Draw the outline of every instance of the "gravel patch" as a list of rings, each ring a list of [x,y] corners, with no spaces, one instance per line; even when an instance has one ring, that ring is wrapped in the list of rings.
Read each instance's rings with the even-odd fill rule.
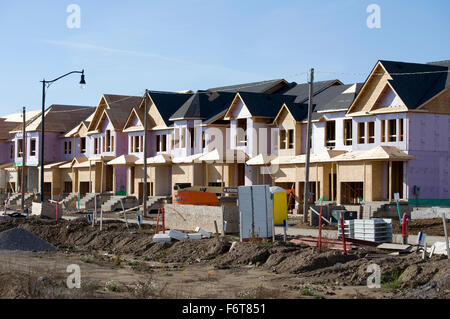
[[[4,231],[0,233],[0,250],[17,251],[55,251],[58,249],[49,243],[38,237],[32,233],[20,227],[17,227],[12,229]]]

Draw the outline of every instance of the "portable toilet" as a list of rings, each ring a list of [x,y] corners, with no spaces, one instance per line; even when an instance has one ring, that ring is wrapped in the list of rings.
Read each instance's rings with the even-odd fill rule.
[[[272,186],[274,187],[270,187],[270,191],[273,196],[273,202],[274,224],[277,225],[283,225],[283,221],[288,219],[287,201],[287,197],[286,190],[282,188],[277,186]]]

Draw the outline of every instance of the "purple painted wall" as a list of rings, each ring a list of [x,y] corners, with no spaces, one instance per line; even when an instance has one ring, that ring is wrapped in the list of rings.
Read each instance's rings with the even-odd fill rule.
[[[415,198],[413,191],[414,184],[420,187],[419,199],[450,199],[450,115],[415,113],[408,113],[409,122],[408,153],[418,158],[409,162],[408,172],[409,176],[409,198]]]
[[[14,143],[5,141],[1,141],[0,144],[0,164],[3,164],[11,162],[14,160],[14,152],[12,159],[10,156],[10,146],[13,145],[14,145]]]

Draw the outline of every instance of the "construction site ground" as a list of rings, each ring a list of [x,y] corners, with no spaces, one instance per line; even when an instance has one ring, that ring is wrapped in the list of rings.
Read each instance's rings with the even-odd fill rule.
[[[319,254],[316,248],[281,241],[278,237],[276,242],[258,242],[236,243],[230,252],[230,247],[237,237],[223,237],[198,240],[174,241],[170,243],[153,243],[154,225],[144,225],[139,229],[136,224],[127,226],[123,222],[104,221],[102,230],[87,223],[86,218],[57,221],[31,217],[27,218],[11,218],[0,221],[0,232],[20,226],[59,248],[57,252],[0,252],[0,298],[239,298],[243,299],[262,298],[450,298],[450,263],[446,256],[434,255],[431,259],[423,260],[420,253],[393,256],[372,248],[362,248],[351,251],[345,256],[341,250],[324,249]],[[81,289],[68,289],[66,283],[68,274],[67,265],[76,264],[81,267]],[[381,288],[368,288],[366,282],[368,277],[367,266],[374,263],[381,267]]]

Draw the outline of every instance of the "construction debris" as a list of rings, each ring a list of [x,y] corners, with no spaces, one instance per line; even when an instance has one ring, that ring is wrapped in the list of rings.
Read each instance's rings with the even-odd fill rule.
[[[208,232],[204,230],[199,227],[196,227],[195,232],[201,233],[203,237],[208,238],[212,237],[210,236],[212,235]]]
[[[187,239],[189,237],[186,234],[180,231],[174,230],[173,229],[168,232],[168,236],[171,236],[169,237],[180,241],[183,240]]]
[[[202,238],[202,234],[200,233],[189,233],[188,236],[189,239],[194,240],[201,240]]]
[[[164,234],[158,233],[160,234],[155,234],[153,237],[153,241],[156,242],[171,242],[171,238],[168,234]]]
[[[412,246],[411,245],[407,245],[390,243],[384,243],[377,246],[378,249],[392,250],[399,251],[406,251],[410,252],[412,248]]]
[[[446,243],[444,242],[436,242],[429,248],[427,248],[427,252],[437,255],[447,255]],[[431,259],[431,256],[430,257]]]

